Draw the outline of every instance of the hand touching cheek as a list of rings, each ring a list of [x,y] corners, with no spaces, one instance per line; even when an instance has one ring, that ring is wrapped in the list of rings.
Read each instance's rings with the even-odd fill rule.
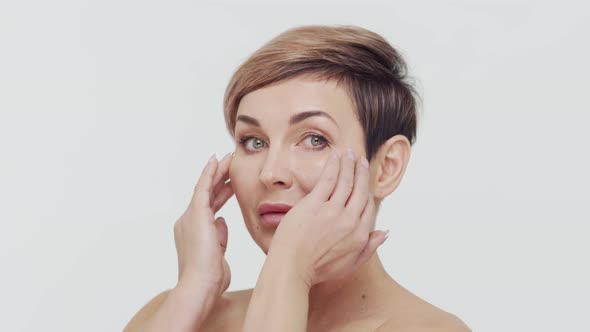
[[[373,196],[369,191],[369,178],[368,163],[364,157],[356,161],[353,153],[350,149],[347,155],[341,156],[334,154],[325,164],[313,190],[300,201],[285,215],[275,233],[269,250],[267,259],[284,265],[289,263],[309,287],[324,281],[343,277],[353,271],[368,260],[385,239],[386,232],[373,231],[376,215],[376,209]]]
[[[320,157],[308,158],[302,158],[293,163],[293,173],[297,180],[297,181],[304,193],[308,193],[311,192],[320,179],[323,168],[326,162],[329,158],[329,155],[328,158],[324,157],[318,158]]]

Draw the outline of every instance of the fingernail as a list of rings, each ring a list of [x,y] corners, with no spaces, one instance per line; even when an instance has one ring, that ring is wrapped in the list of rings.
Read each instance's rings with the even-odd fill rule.
[[[230,152],[231,153],[227,153],[222,159],[222,161],[226,160],[227,159],[234,154]]]
[[[369,166],[368,160],[367,160],[365,156],[364,155],[361,159],[361,164],[366,168],[370,167]]]
[[[216,154],[215,153],[209,158],[208,163],[209,163],[213,162],[216,158]]]
[[[353,150],[349,148],[348,149],[348,156],[350,160],[354,160],[355,155]]]
[[[390,232],[391,231],[387,230],[386,229],[384,238],[383,243],[389,236]]]

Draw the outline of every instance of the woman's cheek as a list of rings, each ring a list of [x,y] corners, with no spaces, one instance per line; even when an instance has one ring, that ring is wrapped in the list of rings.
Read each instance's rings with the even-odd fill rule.
[[[243,173],[245,171],[244,167],[239,167],[242,163],[238,157],[234,157],[231,162],[229,169],[229,178],[233,189],[236,196],[240,195],[239,189],[244,187],[245,183],[241,183],[247,178]]]
[[[236,166],[235,168],[236,164],[235,157],[232,157],[232,160],[231,160],[228,172],[229,178],[232,183],[233,184],[236,178],[235,174]]]
[[[311,192],[319,180],[324,166],[328,159],[324,156],[321,158],[302,158],[297,161],[294,168],[294,172],[298,179],[298,181],[301,185],[304,192],[307,193]]]

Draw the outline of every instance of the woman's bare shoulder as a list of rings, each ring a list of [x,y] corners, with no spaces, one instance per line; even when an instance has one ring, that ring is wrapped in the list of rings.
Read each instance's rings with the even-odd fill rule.
[[[434,316],[429,319],[424,319],[420,321],[416,321],[411,323],[407,322],[400,323],[397,319],[390,319],[385,322],[374,331],[379,332],[389,332],[393,331],[402,332],[473,332],[461,319],[454,315],[449,313],[435,317]]]
[[[395,305],[396,309],[389,312],[387,319],[376,331],[425,332],[471,332],[471,329],[457,316],[434,305],[406,290],[405,294],[398,301],[398,305]]]
[[[204,324],[204,329],[202,330],[206,332],[213,331],[241,331],[246,314],[248,305],[252,294],[252,289],[247,289],[245,290],[233,291],[224,293],[220,299],[216,303]]]
[[[132,318],[127,324],[123,331],[136,331],[141,330],[143,325],[155,314],[166,298],[170,290],[165,290],[154,297],[141,308]]]
[[[209,314],[207,319],[204,324],[203,331],[240,331],[243,320],[244,320],[252,289],[243,290],[224,293],[218,300]],[[132,331],[141,330],[141,326],[152,316],[156,313],[172,289],[169,289],[162,292],[153,298],[145,305],[141,308],[127,325],[124,331]]]

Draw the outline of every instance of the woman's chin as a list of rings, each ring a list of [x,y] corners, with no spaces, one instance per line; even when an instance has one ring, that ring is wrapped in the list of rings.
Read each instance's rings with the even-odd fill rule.
[[[255,241],[259,247],[264,253],[266,255],[268,254],[268,250],[269,250],[272,239],[272,235],[268,234],[263,234],[265,235],[261,236]]]
[[[259,222],[260,220],[255,219],[255,223],[250,223],[249,220],[246,220],[246,227],[251,237],[258,246],[264,253],[266,255],[270,247],[272,239],[276,230],[276,227],[268,227]]]
[[[250,232],[251,237],[257,245],[264,253],[266,255],[268,252],[274,233],[274,231],[265,230],[260,228],[255,227],[255,231],[249,227],[247,227]]]

